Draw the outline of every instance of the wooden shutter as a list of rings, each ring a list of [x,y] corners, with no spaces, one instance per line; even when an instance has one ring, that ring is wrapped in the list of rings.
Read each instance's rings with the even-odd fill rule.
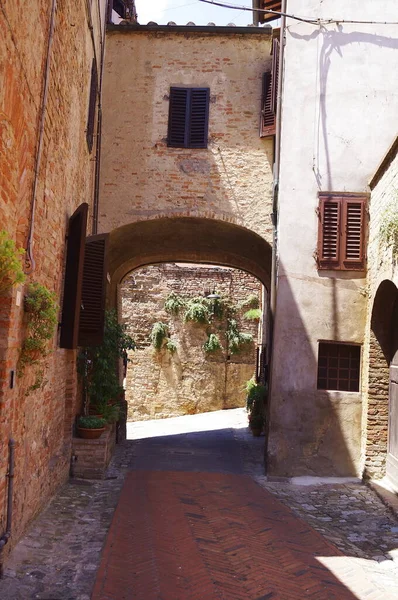
[[[276,117],[277,109],[278,92],[279,70],[280,43],[278,39],[274,39],[273,42],[272,63],[271,76],[271,98],[270,105],[271,111]]]
[[[188,137],[188,147],[193,148],[206,148],[208,140],[208,123],[209,101],[209,89],[203,88],[205,89],[193,89],[189,90],[190,94]]]
[[[98,87],[98,83],[97,66],[94,58],[92,62],[91,75],[90,93],[89,100],[89,104],[87,124],[86,138],[89,151],[91,153],[93,146],[96,104]]]
[[[93,235],[86,239],[82,293],[82,303],[80,317],[80,321],[78,342],[79,346],[92,346],[100,344],[103,340],[107,268],[108,240],[108,234]]]
[[[342,268],[352,270],[361,270],[364,268],[365,232],[365,198],[345,198],[343,214],[342,243],[344,254],[342,258]]]
[[[186,133],[188,130],[188,88],[172,88],[170,90],[169,116],[168,127],[168,140],[167,145],[170,147],[186,147]]]
[[[168,147],[207,148],[208,138],[209,92],[209,88],[170,88],[170,95],[168,133]]]
[[[61,328],[60,333],[60,347],[64,348],[73,349],[77,347],[79,323],[82,288],[82,282],[88,209],[88,203],[82,203],[69,219],[64,287]]]
[[[340,259],[341,225],[341,198],[337,197],[320,197],[319,214],[318,247],[318,265],[320,269],[334,269],[339,267]]]
[[[276,121],[275,116],[271,109],[272,85],[272,79],[271,72],[265,72],[263,75],[262,104],[260,116],[260,137],[265,137],[275,135],[276,129]]]
[[[365,269],[365,247],[366,225],[365,214],[366,198],[349,195],[342,195],[324,194],[320,196],[319,211],[318,250],[318,269],[361,270]]]

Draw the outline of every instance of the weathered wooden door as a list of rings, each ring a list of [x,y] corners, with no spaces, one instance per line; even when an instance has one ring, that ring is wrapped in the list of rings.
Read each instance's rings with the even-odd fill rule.
[[[398,302],[396,302],[394,308],[391,326],[392,340],[392,358],[390,366],[389,408],[388,439],[387,470],[387,474],[389,478],[395,485],[398,489]]]

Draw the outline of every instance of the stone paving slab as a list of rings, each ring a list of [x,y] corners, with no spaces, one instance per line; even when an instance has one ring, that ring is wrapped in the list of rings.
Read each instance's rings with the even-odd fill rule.
[[[15,548],[6,566],[5,579],[0,580],[0,600],[89,600],[102,549],[126,472],[134,470],[138,459],[144,468],[145,443],[149,436],[164,437],[163,442],[175,449],[173,436],[185,436],[185,444],[190,446],[190,459],[186,461],[187,455],[167,452],[168,462],[160,461],[170,469],[177,457],[190,468],[196,451],[200,456],[200,464],[214,466],[211,457],[216,440],[212,435],[206,459],[206,432],[227,429],[236,441],[236,448],[230,458],[240,456],[234,467],[229,467],[222,456],[217,468],[225,469],[223,474],[235,473],[248,475],[268,490],[339,548],[333,556],[317,557],[335,577],[343,581],[346,586],[352,584],[352,572],[358,569],[363,573],[363,580],[369,587],[365,600],[398,598],[396,563],[391,559],[396,557],[398,545],[393,529],[398,524],[372,491],[359,484],[308,487],[266,482],[262,461],[265,438],[253,438],[247,428],[247,417],[244,410],[238,409],[153,422],[129,424],[131,440],[118,447],[107,476],[113,479],[93,482],[76,482],[66,485],[32,525],[27,534]],[[193,432],[203,432],[203,442],[196,435],[190,442],[189,434]],[[364,511],[346,515],[341,513],[352,510]],[[361,597],[354,585],[353,593],[357,599]],[[164,450],[159,444],[156,451],[161,454]],[[227,440],[229,434],[225,431],[221,438]],[[233,448],[229,440],[226,447]]]

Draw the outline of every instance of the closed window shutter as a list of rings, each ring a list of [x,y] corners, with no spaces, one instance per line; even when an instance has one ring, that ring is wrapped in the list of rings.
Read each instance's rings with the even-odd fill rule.
[[[364,237],[363,233],[365,228],[364,226],[365,216],[365,200],[362,198],[357,200],[351,199],[347,199],[345,204],[344,221],[344,264],[346,268],[362,268],[364,260]]]
[[[278,89],[279,71],[280,43],[278,39],[274,39],[273,42],[272,65],[272,69],[271,71],[272,75],[271,88],[271,100],[270,105],[271,111],[275,116],[277,112]]]
[[[86,137],[89,152],[91,152],[93,147],[96,104],[98,87],[98,83],[97,68],[95,58],[92,62],[90,91],[89,104],[87,124]]]
[[[108,242],[108,234],[93,235],[86,239],[82,293],[82,304],[80,316],[80,321],[78,342],[79,346],[90,346],[99,345],[103,339],[105,310],[105,303],[107,268]]]
[[[64,286],[61,327],[60,334],[60,347],[69,349],[73,349],[77,347],[82,288],[82,282],[88,209],[88,204],[83,202],[69,219]]]
[[[209,97],[209,89],[191,89],[190,92],[190,111],[188,142],[188,146],[192,148],[207,148],[208,119]]]
[[[169,116],[168,129],[168,146],[175,147],[186,147],[186,137],[188,122],[188,89],[182,88],[171,88],[170,91]]]
[[[260,122],[260,137],[265,137],[275,135],[276,127],[276,122],[275,115],[272,111],[271,108],[272,86],[271,81],[272,79],[271,72],[265,72],[263,75],[262,107],[261,109]]]
[[[318,269],[363,270],[365,266],[365,247],[366,225],[365,214],[366,198],[349,195],[341,195],[325,194],[320,196],[319,213],[318,248]]]
[[[335,268],[339,265],[340,251],[341,225],[341,198],[321,198],[319,210],[319,224],[318,247],[318,257],[319,267],[324,269],[331,268]]]
[[[209,88],[170,88],[170,95],[169,113],[168,130],[168,139],[167,143],[169,147],[192,148],[206,148],[208,141],[209,96]]]

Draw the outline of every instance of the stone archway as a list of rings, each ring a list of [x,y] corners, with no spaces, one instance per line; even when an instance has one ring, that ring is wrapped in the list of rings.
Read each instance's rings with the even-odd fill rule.
[[[366,476],[379,478],[385,475],[387,462],[391,464],[394,460],[387,459],[389,453],[389,418],[391,422],[390,381],[390,373],[394,374],[394,357],[396,349],[394,332],[398,327],[398,314],[397,310],[398,302],[398,289],[391,280],[384,280],[379,286],[374,299],[371,318],[369,346],[368,404],[366,431],[366,447],[365,470]],[[391,471],[391,467],[387,467],[387,471]]]
[[[271,273],[271,260],[272,250],[270,244],[257,234],[243,227],[228,222],[195,217],[180,217],[176,218],[164,218],[135,222],[111,231],[109,235],[109,271],[111,282],[108,298],[110,303],[114,305],[117,300],[117,287],[126,274],[141,266],[167,262],[186,262],[212,264],[232,267],[246,271],[258,278],[268,290],[269,289]]]

